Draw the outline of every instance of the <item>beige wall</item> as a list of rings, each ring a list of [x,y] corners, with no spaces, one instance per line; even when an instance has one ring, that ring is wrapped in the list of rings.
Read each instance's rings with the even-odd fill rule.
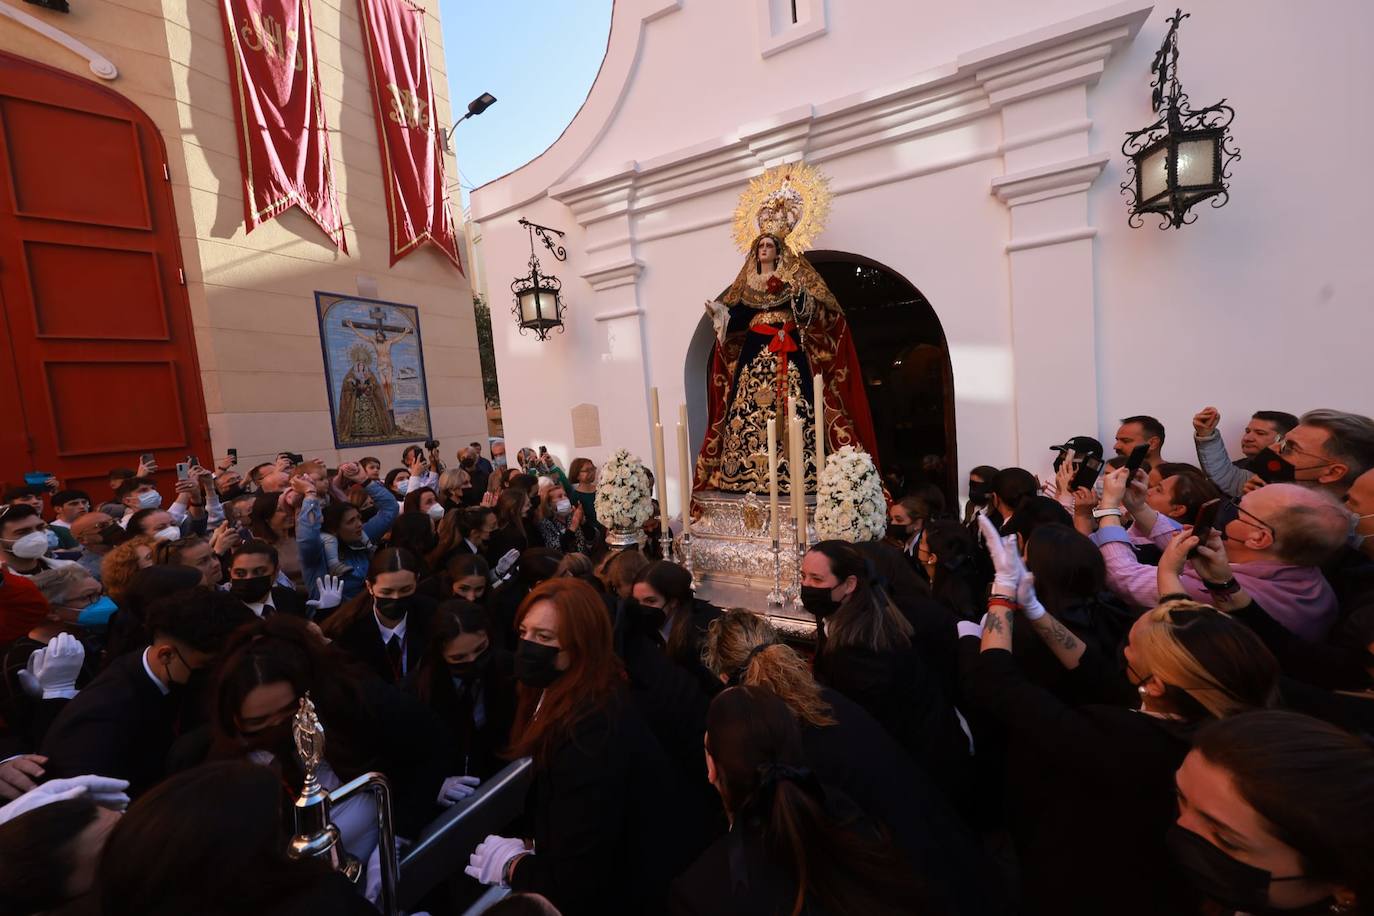
[[[342,451],[334,449],[313,292],[358,294],[418,306],[433,432],[450,458],[458,445],[485,438],[486,422],[469,284],[437,250],[420,250],[390,268],[385,203],[371,91],[356,0],[311,0],[336,185],[344,215],[349,255],[337,252],[317,226],[294,209],[246,234],[228,67],[218,4],[208,0],[79,0],[67,16],[15,3],[107,56],[119,70],[118,79],[100,82],[138,104],[159,127],[166,145],[205,399],[215,452],[237,447],[242,464],[285,448],[334,462],[378,452],[385,466],[399,465],[400,445]],[[43,37],[0,19],[0,49],[92,79],[86,61]],[[437,0],[428,0],[426,24],[439,125],[452,124]],[[451,155],[446,162],[457,224],[456,163]]]

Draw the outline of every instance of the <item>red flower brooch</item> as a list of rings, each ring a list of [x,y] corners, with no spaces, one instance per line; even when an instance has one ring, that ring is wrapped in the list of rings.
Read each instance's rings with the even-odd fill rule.
[[[776,274],[770,276],[766,284],[766,290],[771,294],[776,295],[784,289],[785,284]]]

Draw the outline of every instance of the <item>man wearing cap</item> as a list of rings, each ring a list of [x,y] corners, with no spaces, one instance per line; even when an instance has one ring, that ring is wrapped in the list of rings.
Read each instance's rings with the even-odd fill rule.
[[[1091,456],[1100,461],[1103,456],[1103,447],[1099,441],[1089,436],[1074,436],[1061,445],[1050,446],[1050,450],[1059,453],[1054,463],[1056,475],[1071,451],[1073,456],[1072,469],[1076,472],[1080,464],[1086,457]],[[1041,494],[1060,502],[1071,514],[1074,510],[1074,501],[1072,492],[1060,493],[1056,478],[1049,478],[1042,485]],[[1094,492],[1101,493],[1101,479],[1100,474],[1093,486]]]

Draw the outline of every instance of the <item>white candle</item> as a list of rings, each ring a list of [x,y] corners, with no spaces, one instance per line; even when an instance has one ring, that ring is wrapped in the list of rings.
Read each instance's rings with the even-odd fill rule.
[[[680,405],[680,417],[677,427],[680,470],[680,497],[682,517],[682,535],[690,535],[690,511],[692,487],[692,469],[689,464],[690,456],[689,450],[686,405]]]
[[[767,432],[768,452],[770,537],[774,541],[779,541],[779,495],[777,441],[777,429],[779,418],[773,417],[768,420]]]
[[[654,426],[653,443],[655,467],[655,479],[657,498],[659,503],[661,530],[661,537],[665,542],[670,532],[668,508],[666,498],[666,466],[662,423],[655,422]]]
[[[798,544],[805,541],[805,492],[806,488],[803,437],[804,433],[801,419],[793,416],[789,433],[791,449],[790,454],[792,512],[796,526]]]
[[[661,424],[659,393],[657,387],[651,387],[650,391],[651,403],[651,424]]]
[[[824,388],[821,374],[817,373],[813,379],[813,402],[815,417],[815,458],[818,475],[825,465],[826,441],[825,424]]]

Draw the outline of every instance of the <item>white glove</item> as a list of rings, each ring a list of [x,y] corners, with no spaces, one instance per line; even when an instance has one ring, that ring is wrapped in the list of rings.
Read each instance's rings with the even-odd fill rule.
[[[316,585],[318,598],[306,601],[307,606],[320,610],[332,609],[340,605],[343,600],[343,580],[337,576],[327,575],[322,578],[317,578]]]
[[[476,788],[480,783],[480,778],[473,776],[453,776],[444,780],[437,799],[440,806],[449,807],[458,802],[475,794]]]
[[[512,548],[503,555],[497,563],[494,571],[497,578],[504,577],[511,568],[518,560],[521,552],[516,548]]]
[[[123,811],[131,801],[125,791],[130,783],[126,780],[89,775],[70,778],[49,780],[0,808],[0,825],[23,814],[54,802],[85,796],[100,806]]]
[[[529,852],[522,839],[488,835],[484,841],[477,846],[470,858],[469,865],[464,869],[465,873],[484,884],[506,886],[503,877],[506,866],[512,858]]]
[[[54,637],[44,649],[35,650],[28,659],[27,670],[40,687],[42,699],[73,698],[78,694],[75,684],[83,666],[85,650],[81,642],[69,633],[63,632]]]
[[[978,523],[994,567],[993,594],[1015,596],[1020,578],[1020,560],[1014,536],[1002,538],[991,521],[984,515],[979,517]]]
[[[971,636],[981,639],[983,635],[983,627],[980,623],[964,620],[960,620],[957,624],[957,631],[960,638]]]
[[[1022,612],[1028,620],[1034,621],[1044,617],[1047,613],[1046,609],[1037,597],[1034,587],[1034,577],[1032,573],[1027,572],[1021,577],[1016,595],[1017,602]]]

